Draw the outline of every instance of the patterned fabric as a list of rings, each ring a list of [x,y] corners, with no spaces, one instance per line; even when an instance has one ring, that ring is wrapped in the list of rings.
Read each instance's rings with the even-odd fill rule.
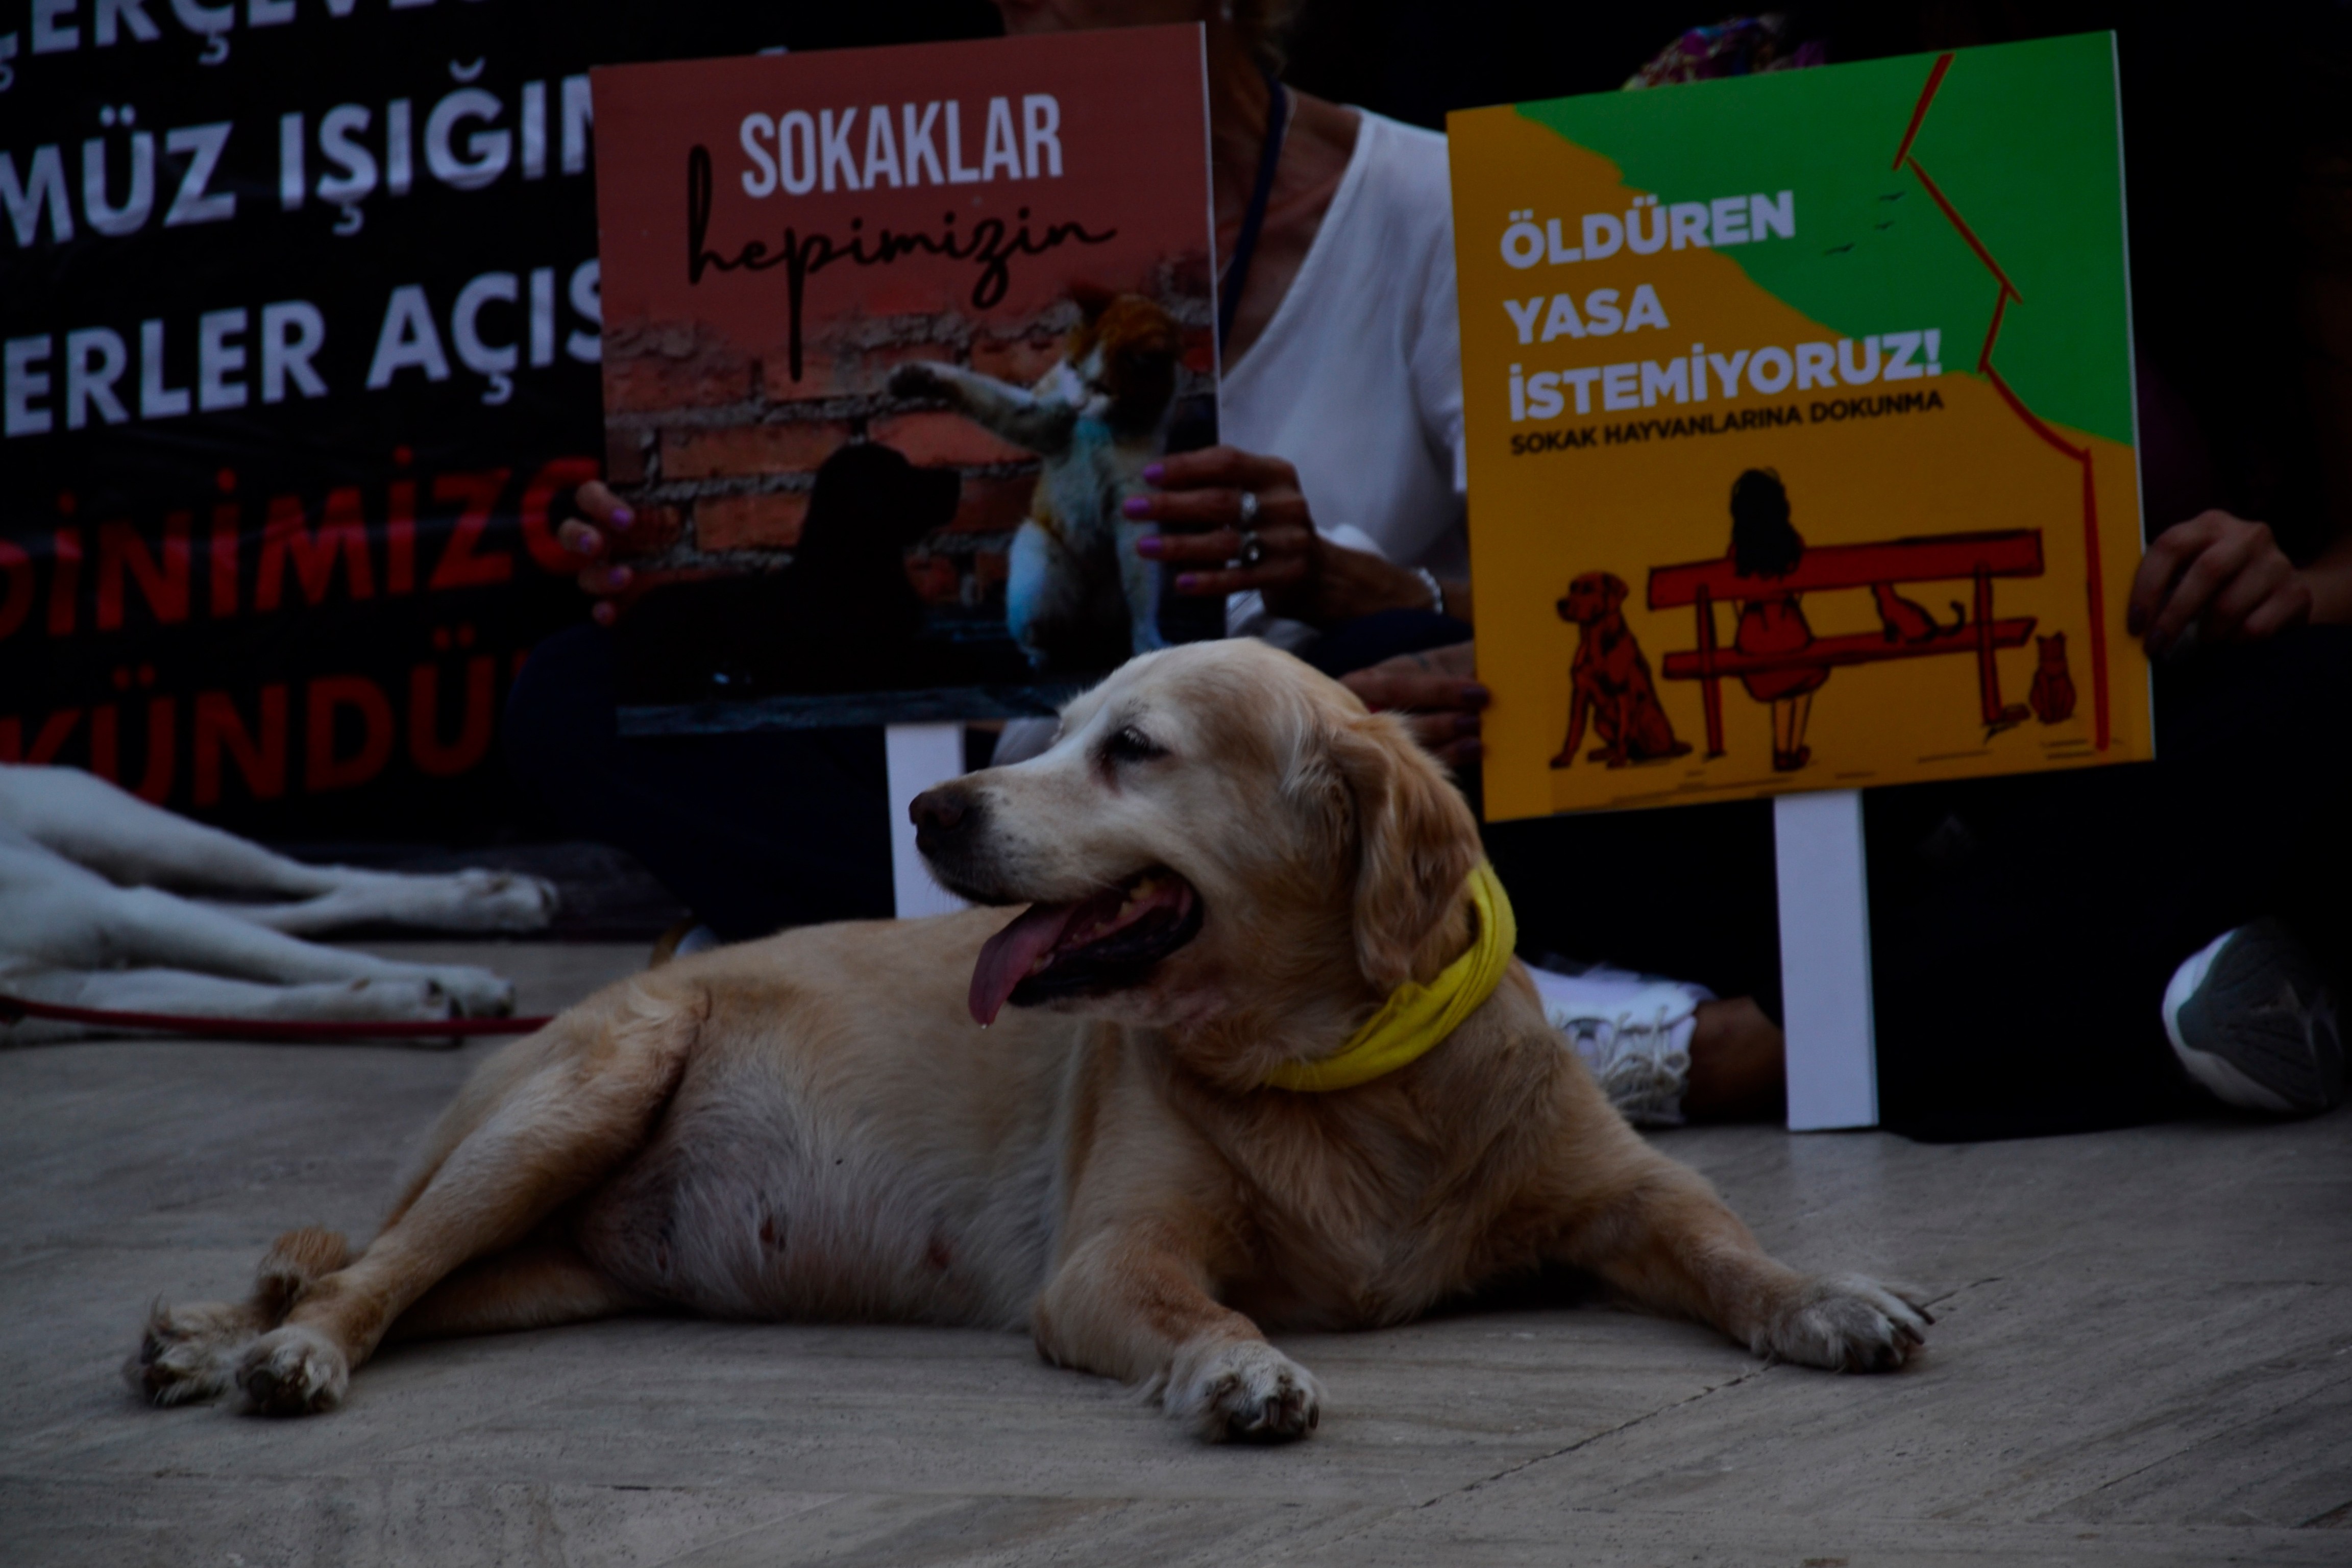
[[[1786,36],[1787,19],[1777,12],[1748,17],[1736,17],[1714,26],[1693,28],[1675,39],[1624,83],[1625,90],[1822,65],[1827,62],[1826,45],[1818,39],[1796,43]]]

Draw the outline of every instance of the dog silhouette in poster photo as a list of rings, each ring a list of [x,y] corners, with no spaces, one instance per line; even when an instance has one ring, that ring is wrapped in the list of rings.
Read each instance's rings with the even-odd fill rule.
[[[924,604],[908,577],[904,553],[924,537],[949,525],[956,512],[961,484],[953,471],[917,467],[894,447],[855,439],[833,450],[818,468],[790,568],[684,583],[648,595],[621,625],[625,701],[662,702],[709,696],[845,690],[943,684],[962,673],[954,653],[923,646]]]
[[[889,388],[898,398],[936,398],[1006,441],[1038,454],[1044,464],[1031,508],[1009,548],[1006,627],[1034,669],[1044,673],[1101,670],[1166,645],[1159,623],[1160,569],[1137,553],[1133,543],[1157,527],[1124,517],[1122,500],[1145,489],[1141,470],[1166,452],[1183,342],[1181,328],[1166,308],[1139,294],[1076,289],[1082,318],[1066,341],[1063,356],[1030,387],[1023,388],[953,364],[929,361],[906,364],[894,373]]]

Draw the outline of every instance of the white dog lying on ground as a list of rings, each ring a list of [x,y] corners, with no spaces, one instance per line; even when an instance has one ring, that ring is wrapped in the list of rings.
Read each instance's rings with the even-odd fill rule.
[[[353,925],[388,923],[441,931],[515,931],[544,928],[557,908],[556,889],[536,878],[491,870],[418,877],[304,864],[151,805],[97,776],[70,768],[0,765],[0,993],[52,1005],[145,1013],[308,1021],[426,1021],[511,1012],[513,986],[485,968],[397,963],[299,939]],[[89,1026],[29,1019],[0,1029],[0,1043],[25,1044],[104,1032]],[[253,902],[202,902],[165,889],[205,890]]]

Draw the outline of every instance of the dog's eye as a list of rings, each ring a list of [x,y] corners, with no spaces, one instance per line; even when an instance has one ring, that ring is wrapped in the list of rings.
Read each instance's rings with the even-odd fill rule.
[[[1110,736],[1104,748],[1104,754],[1108,760],[1117,763],[1144,762],[1166,755],[1165,749],[1154,742],[1137,727],[1130,725],[1121,728]]]

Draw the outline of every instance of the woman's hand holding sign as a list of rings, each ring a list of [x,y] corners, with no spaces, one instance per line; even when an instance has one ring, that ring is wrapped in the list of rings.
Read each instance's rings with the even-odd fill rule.
[[[599,626],[614,625],[637,579],[631,567],[614,561],[622,540],[635,521],[634,513],[605,483],[598,479],[580,487],[555,532],[561,544],[583,562],[577,579],[581,588],[594,599],[590,615]],[[554,510],[562,515],[560,497]]]
[[[1160,493],[1130,497],[1124,505],[1128,518],[1160,523],[1162,532],[1138,542],[1138,552],[1177,570],[1176,591],[1190,595],[1218,596],[1258,589],[1273,614],[1322,626],[1391,608],[1433,608],[1429,588],[1418,574],[1370,554],[1333,543],[1317,531],[1295,468],[1287,461],[1222,447],[1168,456],[1143,472]]]
[[[1324,627],[1390,609],[1438,609],[1423,575],[1324,538],[1316,528],[1294,466],[1281,459],[1219,447],[1166,457],[1143,472],[1159,493],[1130,497],[1123,507],[1128,518],[1159,523],[1162,531],[1137,542],[1138,553],[1177,570],[1174,590],[1184,595],[1219,596],[1255,589],[1275,615]],[[1423,745],[1449,765],[1466,765],[1482,756],[1479,713],[1489,699],[1472,676],[1468,644],[1427,654],[1402,656],[1349,675],[1344,681],[1371,709],[1402,711]],[[1446,609],[1466,620],[1466,584],[1446,588]]]
[[[1458,768],[1479,762],[1485,753],[1480,714],[1491,700],[1489,692],[1475,679],[1472,644],[1466,643],[1421,653],[1402,655],[1345,675],[1340,681],[1370,709],[1401,712],[1422,745],[1446,765]]]
[[[2151,656],[2161,657],[2178,647],[2193,627],[2200,640],[2259,641],[2311,618],[2315,597],[2304,576],[2278,545],[2269,527],[2212,509],[2165,531],[2149,547],[2134,582],[2126,624],[2130,635],[2145,637]]]

